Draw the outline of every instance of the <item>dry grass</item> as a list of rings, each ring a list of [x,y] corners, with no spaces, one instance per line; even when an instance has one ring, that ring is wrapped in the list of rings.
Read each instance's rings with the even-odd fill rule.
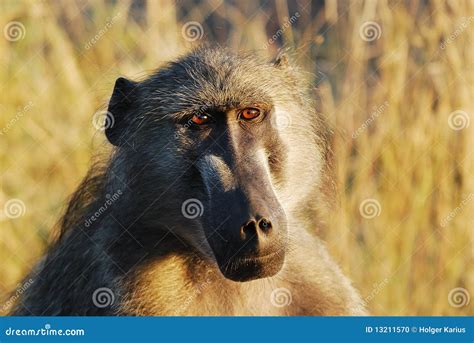
[[[332,217],[328,230],[323,233],[331,250],[360,290],[375,315],[473,315],[472,304],[457,308],[448,303],[448,292],[459,286],[474,296],[472,265],[474,210],[473,105],[474,17],[472,1],[432,1],[427,7],[416,1],[328,1],[324,8],[307,1],[266,3],[263,9],[251,1],[236,4],[208,1],[193,6],[191,1],[132,3],[124,0],[116,4],[94,1],[73,3],[64,1],[20,2],[7,0],[0,3],[0,28],[13,21],[20,21],[27,31],[23,39],[13,42],[0,35],[0,103],[1,177],[0,208],[13,197],[25,203],[25,214],[15,219],[9,218],[4,211],[0,213],[0,314],[11,291],[44,250],[66,198],[86,173],[91,156],[105,147],[102,135],[91,124],[91,116],[105,104],[118,74],[136,77],[191,47],[181,34],[182,25],[190,20],[203,23],[205,39],[241,49],[256,49],[269,56],[275,53],[281,44],[295,51],[294,55],[307,70],[316,75],[322,107],[337,132],[335,141],[340,189],[340,207]],[[381,36],[369,43],[361,38],[359,29],[365,21],[375,21],[381,28]],[[449,114],[457,110],[463,110],[471,120],[470,126],[456,132],[448,124]],[[380,206],[379,215],[371,219],[362,217],[359,208],[364,199],[375,199]],[[103,35],[90,48],[86,46],[102,29]],[[297,11],[299,15],[293,25],[284,25]],[[275,33],[279,36],[276,42],[265,44]],[[280,36],[279,27],[287,26]]]

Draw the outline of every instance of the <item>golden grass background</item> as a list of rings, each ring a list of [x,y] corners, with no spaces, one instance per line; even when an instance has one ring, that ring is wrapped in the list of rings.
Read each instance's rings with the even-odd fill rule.
[[[361,292],[373,314],[380,315],[473,315],[472,302],[460,307],[450,305],[448,294],[457,287],[463,288],[467,297],[474,296],[473,256],[474,192],[473,122],[474,1],[469,1],[311,1],[157,1],[4,1],[0,2],[0,29],[14,21],[20,22],[26,28],[19,40],[13,41],[6,31],[0,37],[0,164],[1,168],[0,213],[0,315],[8,310],[7,303],[24,275],[41,255],[53,235],[53,228],[65,204],[65,200],[86,173],[92,156],[107,147],[102,134],[93,128],[91,116],[106,104],[116,78],[120,75],[139,77],[202,41],[216,42],[240,50],[258,49],[258,53],[271,57],[284,45],[315,80],[322,110],[334,127],[340,206],[331,216],[327,230],[322,233],[332,253]],[[203,37],[192,44],[183,37],[182,26],[189,21],[199,22],[203,28]],[[25,205],[25,213],[17,218],[9,218],[4,207],[9,199],[20,199]],[[380,36],[371,41],[362,39],[361,27],[369,20],[380,26]],[[373,219],[361,215],[360,206],[365,199],[374,199],[380,210]],[[449,124],[450,113],[462,111],[463,118],[471,121],[460,130],[453,130]],[[299,14],[295,22],[286,25],[295,13]],[[101,35],[95,43],[90,42],[97,35]]]

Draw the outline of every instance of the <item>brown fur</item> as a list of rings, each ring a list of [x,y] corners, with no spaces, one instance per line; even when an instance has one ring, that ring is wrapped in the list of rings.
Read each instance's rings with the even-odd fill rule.
[[[127,297],[121,305],[120,313],[131,315],[164,315],[193,316],[202,315],[253,316],[306,315],[367,315],[359,296],[329,256],[324,246],[320,241],[309,235],[301,235],[298,250],[294,249],[287,258],[287,262],[280,273],[274,277],[256,280],[244,283],[238,283],[225,279],[219,271],[200,264],[192,255],[171,255],[165,259],[151,262],[139,268],[126,279],[129,290]],[[277,307],[271,304],[272,292],[278,288],[285,288],[291,293],[291,302],[287,306]],[[199,279],[193,278],[195,274],[199,275]]]

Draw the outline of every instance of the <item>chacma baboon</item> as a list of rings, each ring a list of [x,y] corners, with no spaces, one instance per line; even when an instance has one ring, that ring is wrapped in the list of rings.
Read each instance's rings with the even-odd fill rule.
[[[104,168],[94,167],[73,196],[61,223],[61,234],[28,278],[35,279],[11,313],[18,315],[362,315],[366,313],[360,297],[332,259],[315,232],[332,189],[331,170],[330,132],[314,107],[309,88],[301,74],[284,55],[269,64],[250,54],[238,54],[222,48],[202,47],[161,68],[143,81],[136,82],[118,78],[108,107],[109,117],[104,134],[116,149]]]

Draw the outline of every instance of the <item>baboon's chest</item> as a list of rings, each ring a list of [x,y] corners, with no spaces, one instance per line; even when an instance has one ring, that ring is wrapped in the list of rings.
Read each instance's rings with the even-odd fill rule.
[[[185,315],[219,315],[242,316],[271,316],[288,314],[289,308],[284,308],[291,303],[283,304],[276,302],[274,292],[271,284],[267,281],[254,281],[250,283],[240,284],[221,280],[205,289],[203,289],[189,306],[186,311]]]
[[[189,273],[189,269],[185,265],[186,261],[179,256],[175,256],[165,261],[155,262],[143,267],[138,270],[128,279],[121,306],[121,310],[124,314],[147,315],[190,316],[215,315],[219,316],[248,315],[272,316],[277,315],[290,315],[294,306],[292,296],[282,281],[266,279],[258,280],[242,283],[235,282],[225,279],[218,271],[202,270],[195,275]]]

